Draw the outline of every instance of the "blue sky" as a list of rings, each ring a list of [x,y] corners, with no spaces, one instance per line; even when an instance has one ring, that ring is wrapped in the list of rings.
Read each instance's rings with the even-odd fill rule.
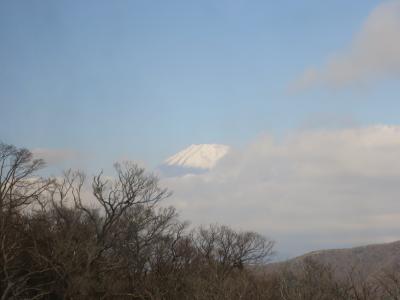
[[[288,85],[310,65],[319,65],[333,52],[346,46],[379,1],[334,1],[37,1],[0,1],[0,136],[5,142],[33,148],[56,148],[77,150],[108,163],[122,156],[145,161],[151,165],[156,164],[169,155],[193,143],[218,143],[242,145],[263,132],[272,132],[278,135],[317,120],[317,124],[322,126],[326,117],[330,120],[349,120],[363,124],[396,122],[400,106],[397,100],[397,82],[381,82],[368,89],[349,88],[337,91],[321,88],[293,93],[288,93]]]
[[[227,1],[0,1],[0,141],[27,147],[48,160],[50,173],[69,167],[87,170],[91,174],[103,168],[107,175],[114,161],[125,159],[138,161],[152,170],[166,158],[191,144],[214,143],[230,145],[232,150],[209,171],[187,177],[163,177],[160,182],[175,192],[168,202],[176,207],[183,218],[198,224],[219,222],[243,229],[256,230],[276,240],[281,257],[297,255],[310,250],[332,247],[343,247],[398,240],[400,211],[398,184],[400,169],[399,83],[400,79],[400,0],[378,1],[361,0],[301,1]]]

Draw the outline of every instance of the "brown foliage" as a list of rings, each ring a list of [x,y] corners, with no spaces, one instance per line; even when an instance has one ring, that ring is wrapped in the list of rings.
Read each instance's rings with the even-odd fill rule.
[[[270,254],[273,244],[255,233],[238,233],[224,226],[214,226],[194,232],[187,231],[187,224],[179,221],[175,209],[157,206],[158,202],[171,195],[168,191],[159,187],[157,178],[146,174],[143,169],[132,163],[115,164],[116,178],[107,181],[101,173],[93,178],[91,184],[93,199],[85,199],[84,193],[86,177],[82,172],[66,171],[61,179],[44,180],[34,174],[44,165],[43,161],[34,159],[28,150],[1,144],[0,151],[0,228],[1,248],[0,299],[187,299],[196,297],[202,300],[207,293],[227,294],[223,290],[232,289],[235,278],[246,286],[250,283],[241,279],[245,266],[261,261]],[[203,252],[200,246],[207,231],[215,235],[212,255]],[[214,271],[219,281],[210,282]],[[215,283],[222,284],[214,289]]]
[[[231,299],[305,299],[351,299],[358,300],[381,299],[400,299],[400,273],[395,269],[384,273],[373,280],[364,278],[355,271],[340,280],[335,277],[332,267],[320,264],[307,258],[297,270],[285,269],[266,275],[260,269],[273,254],[273,242],[254,232],[240,232],[225,226],[215,225],[189,230],[187,224],[180,221],[174,208],[158,206],[159,202],[171,194],[165,189],[160,188],[156,177],[146,174],[143,169],[132,163],[115,164],[116,175],[114,179],[105,179],[101,172],[91,180],[92,198],[83,192],[87,188],[85,175],[80,172],[66,171],[61,179],[42,179],[35,174],[44,165],[43,161],[34,159],[28,150],[0,143],[0,299]]]

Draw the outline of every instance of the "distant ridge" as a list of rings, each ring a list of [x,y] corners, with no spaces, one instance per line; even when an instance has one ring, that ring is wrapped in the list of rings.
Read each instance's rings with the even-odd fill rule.
[[[277,263],[272,263],[266,266],[266,271],[276,270],[282,268],[289,268],[295,271],[301,268],[301,264],[307,259],[312,259],[312,260],[322,264],[329,264],[333,269],[336,276],[340,278],[345,276],[350,272],[355,270],[366,277],[373,276],[382,271],[400,267],[400,241],[396,241],[390,243],[374,244],[352,248],[323,250],[313,251],[286,261]]]

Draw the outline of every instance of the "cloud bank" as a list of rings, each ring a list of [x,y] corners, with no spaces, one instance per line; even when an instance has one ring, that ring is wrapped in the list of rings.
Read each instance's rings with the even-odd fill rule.
[[[332,56],[321,68],[308,68],[292,86],[293,90],[300,90],[318,86],[327,86],[333,88],[338,88],[348,86],[355,84],[364,84],[372,80],[387,78],[400,77],[400,0],[383,3],[373,10],[364,23],[360,31],[354,38],[350,46],[339,54]]]
[[[279,142],[269,135],[262,136],[242,150],[233,150],[217,164],[215,168],[205,174],[191,175],[162,179],[163,183],[175,192],[169,203],[177,206],[183,218],[191,220],[194,224],[213,223],[226,223],[237,228],[254,230],[264,233],[277,241],[281,256],[302,254],[302,252],[321,248],[351,246],[374,242],[384,242],[400,238],[400,158],[400,126],[374,126],[362,128],[296,131]]]

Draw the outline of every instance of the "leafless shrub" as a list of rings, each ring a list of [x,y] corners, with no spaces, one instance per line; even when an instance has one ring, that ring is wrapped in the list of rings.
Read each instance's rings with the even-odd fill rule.
[[[0,143],[0,299],[218,299],[280,299],[285,300],[340,299],[345,300],[400,299],[400,276],[396,268],[371,278],[354,269],[341,279],[336,278],[332,268],[307,258],[296,269],[287,268],[268,274],[257,271],[272,257],[274,242],[257,233],[236,231],[227,226],[213,225],[189,231],[186,223],[180,221],[174,207],[161,207],[156,204],[170,195],[169,191],[160,187],[156,178],[132,163],[115,164],[116,176],[108,180],[101,172],[88,183],[85,174],[81,172],[67,171],[58,179],[42,179],[35,173],[44,166],[44,161],[34,159],[28,150]],[[87,198],[87,188],[90,184],[92,192],[91,202]]]

